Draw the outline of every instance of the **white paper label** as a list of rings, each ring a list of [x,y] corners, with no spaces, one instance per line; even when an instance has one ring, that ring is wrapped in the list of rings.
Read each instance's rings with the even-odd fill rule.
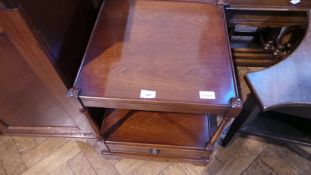
[[[300,3],[300,0],[291,0],[290,2],[293,4],[297,4]]]
[[[156,91],[145,90],[141,90],[140,97],[141,98],[155,98],[156,96]]]
[[[216,99],[216,96],[214,91],[199,91],[200,99]]]

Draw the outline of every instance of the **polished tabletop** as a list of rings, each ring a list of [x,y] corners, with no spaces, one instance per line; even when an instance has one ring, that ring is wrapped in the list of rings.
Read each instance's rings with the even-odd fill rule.
[[[145,104],[155,105],[162,104],[166,106],[161,109],[167,111],[186,112],[182,109],[191,106],[192,110],[199,106],[202,111],[207,110],[212,106],[222,108],[230,108],[230,98],[237,96],[233,66],[227,39],[225,23],[222,8],[213,4],[194,2],[138,0],[111,0],[102,8],[83,61],[75,86],[80,92],[79,96],[85,106],[139,109],[146,109]],[[158,109],[149,106],[149,110]]]

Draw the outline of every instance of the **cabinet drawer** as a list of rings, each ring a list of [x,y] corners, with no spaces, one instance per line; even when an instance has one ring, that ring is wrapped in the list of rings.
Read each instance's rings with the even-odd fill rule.
[[[209,152],[205,152],[207,151],[203,149],[192,149],[185,147],[170,147],[162,145],[155,145],[149,144],[151,145],[143,144],[125,144],[106,142],[106,144],[108,147],[111,153],[123,153],[132,154],[155,155],[173,157],[183,157],[196,158],[200,158],[207,157]]]

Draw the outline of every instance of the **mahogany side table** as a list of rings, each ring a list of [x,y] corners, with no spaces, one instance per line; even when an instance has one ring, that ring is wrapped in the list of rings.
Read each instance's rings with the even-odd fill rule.
[[[207,163],[209,155],[228,121],[233,117],[237,116],[242,107],[237,90],[233,66],[229,48],[224,17],[223,7],[213,3],[174,1],[140,0],[113,0],[105,3],[102,7],[94,29],[78,76],[72,92],[76,94],[85,107],[105,108],[101,130],[101,147],[104,154],[172,160],[192,161],[198,163]],[[217,127],[216,116],[223,115],[223,119]]]

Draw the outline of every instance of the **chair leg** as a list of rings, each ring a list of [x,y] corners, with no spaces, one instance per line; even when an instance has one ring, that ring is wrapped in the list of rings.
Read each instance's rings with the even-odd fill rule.
[[[260,108],[259,107],[256,103],[253,96],[250,94],[249,94],[244,105],[243,109],[239,115],[235,118],[226,135],[222,141],[222,146],[225,147],[231,142],[233,138],[239,130],[240,128],[244,126],[248,123],[252,121],[260,112]]]

